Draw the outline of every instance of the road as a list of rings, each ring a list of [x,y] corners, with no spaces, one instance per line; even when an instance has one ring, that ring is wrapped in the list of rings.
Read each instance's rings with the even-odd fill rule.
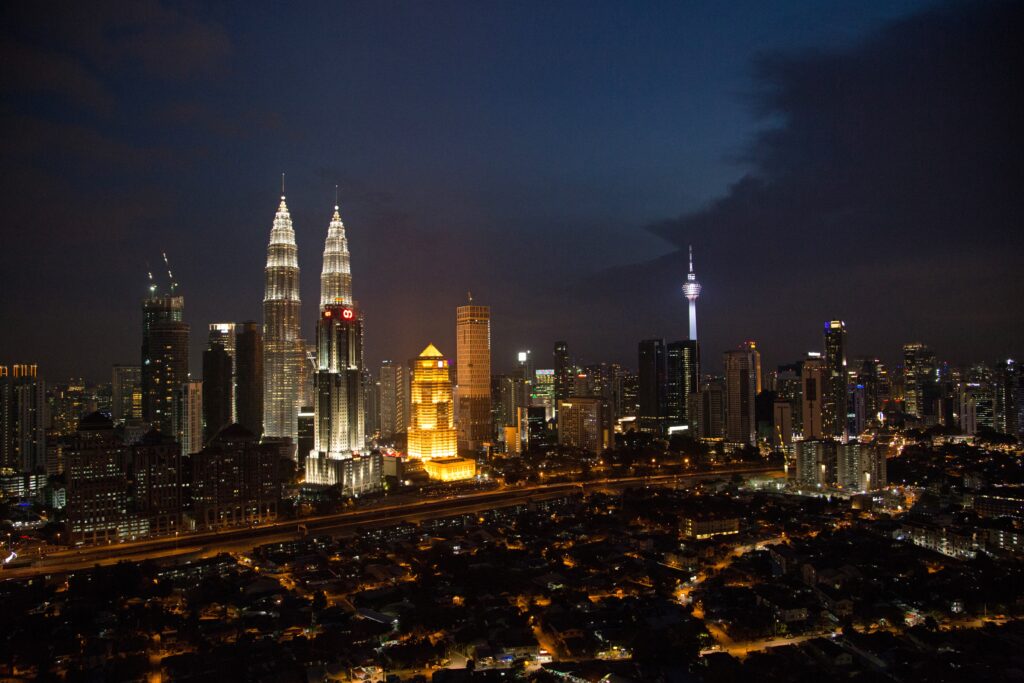
[[[782,472],[773,467],[755,466],[725,468],[689,474],[656,475],[511,487],[438,499],[426,499],[400,505],[379,506],[332,514],[271,523],[257,526],[158,538],[100,546],[92,546],[55,552],[27,567],[8,568],[0,572],[0,579],[11,579],[78,570],[125,561],[138,561],[183,556],[201,557],[229,551],[247,551],[258,545],[294,539],[299,536],[298,526],[302,524],[310,535],[349,532],[362,527],[421,520],[505,507],[534,500],[550,499],[576,491],[582,492],[605,489],[617,489],[639,485],[669,485],[677,483],[691,483],[738,474],[767,474],[782,476]]]

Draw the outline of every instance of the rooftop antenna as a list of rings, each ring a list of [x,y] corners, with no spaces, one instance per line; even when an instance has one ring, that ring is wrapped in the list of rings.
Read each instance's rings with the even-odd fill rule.
[[[167,268],[167,271],[170,282],[170,289],[172,296],[176,288],[177,284],[172,273],[166,253],[167,252],[162,252],[163,259]]]
[[[284,197],[285,193],[285,174],[283,171],[281,174],[281,192],[282,198]]]
[[[149,282],[149,287],[150,295],[153,296],[155,295],[157,287],[151,269],[147,260],[147,274]]]
[[[337,211],[339,208],[339,187],[336,183],[335,188],[335,210]]]
[[[468,291],[467,294],[469,303],[472,303],[473,299],[471,291]]]

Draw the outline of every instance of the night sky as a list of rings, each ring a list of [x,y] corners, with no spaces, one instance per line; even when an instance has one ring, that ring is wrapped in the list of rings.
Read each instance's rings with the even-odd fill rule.
[[[5,3],[0,12],[0,194],[4,211],[0,269],[0,363],[37,362],[49,381],[79,376],[108,382],[112,363],[138,363],[146,271],[161,271],[161,251],[167,250],[193,327],[193,376],[209,322],[262,318],[263,265],[282,172],[297,233],[306,334],[313,335],[323,245],[338,183],[352,256],[355,295],[366,314],[367,363],[414,357],[429,341],[454,356],[454,309],[471,289],[477,302],[492,305],[494,367],[506,370],[518,349],[533,348],[539,367],[550,366],[552,342],[564,338],[579,363],[612,360],[635,366],[638,339],[686,337],[685,246],[693,242],[703,292],[698,315],[706,365],[718,367],[720,352],[746,339],[759,340],[766,368],[820,348],[822,321],[841,316],[848,323],[851,354],[875,354],[895,363],[901,343],[922,340],[950,361],[990,360],[1024,351],[1024,236],[1023,4],[867,1],[754,2],[457,2],[165,5],[155,2],[94,4]]]

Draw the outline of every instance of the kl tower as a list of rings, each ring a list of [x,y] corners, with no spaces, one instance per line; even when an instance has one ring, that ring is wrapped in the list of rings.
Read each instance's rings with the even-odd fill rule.
[[[700,295],[701,291],[701,286],[698,282],[694,271],[692,245],[689,246],[689,270],[686,283],[682,285],[682,289],[685,296],[689,302],[689,338],[692,342],[697,340],[696,307],[696,302]]]

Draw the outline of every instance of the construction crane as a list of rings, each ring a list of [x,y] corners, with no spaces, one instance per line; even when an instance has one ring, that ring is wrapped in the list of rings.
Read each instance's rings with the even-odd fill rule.
[[[165,264],[167,268],[167,272],[170,283],[170,291],[171,295],[173,295],[177,286],[175,279],[171,270],[166,252],[162,252],[162,256]]]

